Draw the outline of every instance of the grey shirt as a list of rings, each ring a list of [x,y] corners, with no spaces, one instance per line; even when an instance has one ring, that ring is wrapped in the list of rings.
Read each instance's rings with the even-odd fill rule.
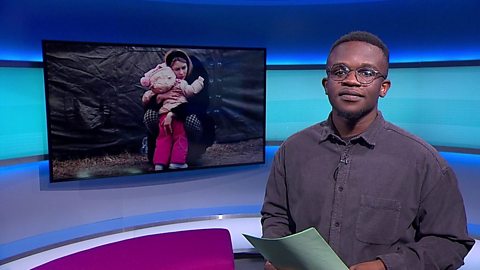
[[[469,237],[466,228],[466,218],[462,196],[459,191],[455,174],[435,149],[417,137],[384,120],[380,112],[376,119],[364,133],[347,141],[342,140],[336,133],[330,118],[326,121],[310,127],[293,135],[282,144],[276,153],[267,185],[262,214],[263,237],[269,238],[284,236],[312,227],[317,229],[347,266],[380,258],[389,270],[456,269],[463,264],[463,259],[474,244],[474,240]]]

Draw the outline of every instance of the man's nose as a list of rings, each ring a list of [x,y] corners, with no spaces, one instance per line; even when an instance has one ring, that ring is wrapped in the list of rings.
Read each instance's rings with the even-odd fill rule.
[[[350,85],[361,85],[361,83],[357,80],[356,76],[356,72],[354,71],[350,71],[342,82],[342,83]]]

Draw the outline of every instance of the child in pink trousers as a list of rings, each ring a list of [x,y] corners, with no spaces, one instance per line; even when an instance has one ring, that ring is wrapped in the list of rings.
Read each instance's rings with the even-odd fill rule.
[[[165,58],[165,62],[148,71],[140,81],[142,86],[150,88],[143,96],[144,103],[155,95],[158,103],[163,102],[159,112],[159,134],[156,140],[156,145],[153,159],[155,166],[155,170],[162,170],[166,168],[174,169],[187,168],[186,160],[188,151],[188,141],[185,130],[183,121],[175,117],[171,110],[181,104],[187,102],[187,98],[199,93],[203,88],[203,83],[204,79],[199,76],[190,86],[185,80],[186,76],[191,72],[192,66],[191,61],[187,54],[181,50],[174,49],[166,53]]]

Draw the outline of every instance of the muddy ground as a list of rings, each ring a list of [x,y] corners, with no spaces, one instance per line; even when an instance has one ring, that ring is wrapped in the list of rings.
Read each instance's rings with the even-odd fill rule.
[[[146,156],[138,153],[132,153],[126,152],[116,155],[111,155],[59,161],[53,159],[53,173],[54,179],[62,180],[63,179],[88,178],[113,177],[114,176],[139,174],[152,172],[153,169]],[[263,145],[263,139],[253,139],[234,143],[215,144],[207,148],[206,152],[193,164],[189,164],[189,169],[193,169],[201,167],[209,167],[238,164],[247,164],[263,162],[264,158]]]

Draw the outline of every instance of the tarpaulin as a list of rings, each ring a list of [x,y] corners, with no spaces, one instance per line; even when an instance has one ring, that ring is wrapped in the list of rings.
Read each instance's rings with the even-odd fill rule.
[[[145,109],[141,101],[142,94],[147,90],[140,85],[140,79],[146,72],[162,62],[165,54],[170,48],[161,47],[65,42],[52,42],[44,42],[44,63],[47,98],[50,154],[58,158],[126,151],[140,151],[143,139],[148,134],[142,119]],[[219,143],[240,141],[248,139],[264,137],[265,119],[265,50],[213,48],[190,49],[182,48],[192,59],[193,65],[192,74],[187,79],[190,83],[200,75],[206,79],[204,90],[188,100],[188,110],[204,114],[213,120],[214,131],[211,140]]]

